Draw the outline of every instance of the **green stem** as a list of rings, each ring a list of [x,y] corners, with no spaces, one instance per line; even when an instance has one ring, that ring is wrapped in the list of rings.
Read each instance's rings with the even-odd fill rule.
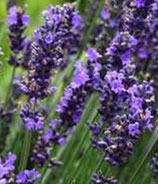
[[[129,182],[129,184],[132,184],[135,180],[139,172],[140,172],[144,165],[147,161],[149,157],[154,149],[158,141],[158,133],[156,132],[155,131],[156,136],[155,134],[155,139],[153,140],[153,144],[151,144],[148,150],[143,159],[136,169],[134,173],[130,179]]]
[[[84,14],[87,0],[78,0],[77,3],[77,9],[83,14]]]
[[[87,154],[91,147],[91,145],[89,145],[85,152],[85,154],[83,154],[75,170],[73,176],[73,180],[71,177],[69,180],[70,183],[72,183],[75,182],[78,176],[78,174],[81,168],[80,166],[82,163],[84,159],[86,154]],[[67,179],[63,180],[66,181],[66,180]],[[71,182],[71,181],[72,181],[73,182]]]
[[[103,158],[105,157],[102,157],[99,162],[97,166],[96,167],[96,168],[95,172],[98,172],[102,165],[105,159]]]
[[[100,169],[104,161],[104,156],[103,156],[98,163],[94,172],[97,173]],[[109,172],[109,171],[109,168],[106,174],[107,176]],[[92,182],[89,182],[91,181],[87,182],[89,184]]]
[[[6,97],[5,98],[4,105],[7,109],[7,105],[9,104],[9,100],[12,89],[12,86],[15,74],[16,70],[16,68],[14,65],[11,75],[11,77],[7,91]],[[4,121],[0,121],[0,136],[2,133],[5,122]]]
[[[19,165],[19,171],[26,169],[29,158],[30,150],[32,142],[32,132],[26,131],[25,129],[25,134],[23,146],[21,154],[21,157]]]
[[[5,105],[7,105],[12,89],[12,86],[14,78],[16,71],[16,66],[14,66],[12,71],[11,78],[7,92],[5,100]]]
[[[72,164],[73,160],[74,159],[81,148],[83,144],[88,136],[89,132],[88,128],[86,132],[85,133],[85,134],[81,140],[77,147],[77,149],[75,149],[75,150],[71,156],[69,160],[69,162],[67,166],[67,168]],[[63,176],[66,176],[68,171],[66,169],[65,172],[64,171]]]

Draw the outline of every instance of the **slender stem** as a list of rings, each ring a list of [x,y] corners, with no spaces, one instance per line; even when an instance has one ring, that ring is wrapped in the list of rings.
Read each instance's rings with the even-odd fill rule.
[[[105,160],[104,157],[102,157],[99,162],[97,166],[96,167],[95,173],[96,172],[98,172],[102,165],[104,160]]]
[[[104,156],[103,156],[98,163],[94,172],[97,173],[100,169],[104,161]],[[106,174],[107,176],[109,172],[109,171],[109,168]],[[92,182],[89,182],[91,181],[87,182],[89,184]]]
[[[8,108],[7,107],[7,106],[9,102],[9,98],[12,90],[12,86],[15,74],[16,70],[16,68],[14,65],[11,75],[11,77],[7,91],[4,103],[4,107]],[[5,122],[4,121],[0,121],[0,136],[2,133]]]
[[[73,176],[73,180],[71,177],[69,180],[70,184],[71,183],[75,182],[78,176],[78,174],[81,168],[80,166],[84,159],[86,154],[87,154],[91,147],[91,145],[89,145],[85,152],[85,154],[83,154],[75,170]],[[66,180],[67,179],[63,180],[66,181]],[[70,182],[71,181],[73,182]]]
[[[25,134],[23,146],[21,154],[21,157],[19,165],[19,171],[26,169],[29,157],[31,145],[32,143],[32,132],[28,131],[25,130]]]
[[[72,165],[72,163],[75,157],[81,148],[87,137],[89,133],[89,132],[88,128],[85,134],[82,139],[78,145],[77,149],[75,149],[75,150],[71,156],[67,166],[67,168],[69,168],[70,165]],[[67,176],[68,171],[69,173],[69,169],[66,169],[65,168],[63,175],[64,181]],[[82,158],[81,159],[82,161]]]
[[[144,165],[148,159],[156,145],[158,141],[158,136],[157,132],[155,132],[156,134],[154,141],[153,139],[153,145],[152,143],[150,147],[149,148],[149,149],[141,162],[136,169],[134,173],[130,179],[129,182],[129,184],[132,184],[135,180],[138,174],[141,170]]]
[[[77,3],[78,1],[77,5],[77,9],[80,10],[81,13],[84,14],[85,10],[84,6],[85,8],[86,6],[85,7],[87,0],[78,0]]]
[[[14,78],[16,71],[16,66],[14,66],[12,72],[11,78],[7,92],[5,100],[5,105],[7,105],[12,89],[12,86]]]
[[[25,132],[24,143],[23,148],[21,153],[21,157],[19,167],[19,171],[21,171],[25,169],[26,169],[29,157],[31,145],[32,141],[31,142],[32,138],[32,132],[26,131]]]

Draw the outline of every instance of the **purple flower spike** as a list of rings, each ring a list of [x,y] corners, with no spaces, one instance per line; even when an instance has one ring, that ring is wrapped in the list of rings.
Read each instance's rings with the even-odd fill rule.
[[[8,19],[9,35],[10,41],[11,55],[9,61],[9,62],[11,65],[20,66],[18,65],[24,66],[23,62],[28,62],[23,60],[23,56],[22,58],[20,55],[24,56],[25,52],[25,48],[27,43],[26,39],[27,41],[26,35],[25,37],[24,32],[27,27],[29,23],[29,16],[25,14],[25,11],[18,7],[14,6],[10,8],[8,14]]]
[[[29,65],[29,69],[26,77],[23,81],[22,89],[24,89],[24,93],[30,97],[30,98],[34,98],[43,99],[50,95],[55,94],[55,88],[50,85],[51,81],[51,77],[56,70],[62,70],[67,64],[67,54],[75,53],[77,49],[81,39],[82,29],[83,25],[80,25],[81,18],[78,12],[75,11],[75,5],[68,3],[61,7],[59,6],[49,6],[47,10],[43,12],[44,17],[45,21],[41,27],[34,31],[34,39],[31,44],[31,55]],[[72,20],[74,21],[74,25],[72,25]]]
[[[43,129],[44,123],[44,118],[40,112],[38,110],[34,111],[31,110],[32,104],[27,103],[23,108],[24,109],[22,109],[20,114],[23,121],[27,130],[32,131],[38,131]]]

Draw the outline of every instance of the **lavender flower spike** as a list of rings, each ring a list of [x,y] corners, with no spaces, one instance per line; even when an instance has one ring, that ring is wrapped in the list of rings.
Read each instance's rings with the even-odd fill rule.
[[[62,7],[58,6],[49,6],[47,10],[43,14],[45,21],[44,25],[38,29],[35,30],[34,35],[34,39],[31,45],[32,53],[31,62],[29,62],[29,68],[27,76],[23,82],[21,88],[24,92],[27,95],[31,98],[35,98],[42,99],[47,97],[55,92],[55,88],[50,86],[51,78],[53,74],[56,70],[61,69],[66,65],[67,57],[67,53],[72,53],[78,45],[80,41],[81,37],[81,31],[79,31],[82,26],[80,24],[81,18],[78,12],[76,12],[74,4],[66,4]]]
[[[9,35],[10,41],[11,55],[9,61],[10,64],[16,66],[18,66],[22,64],[22,56],[19,54],[23,54],[24,49],[25,45],[26,36],[24,36],[24,32],[28,25],[30,20],[29,21],[29,16],[25,14],[25,10],[22,10],[20,7],[14,6],[10,8],[8,14],[8,19]]]

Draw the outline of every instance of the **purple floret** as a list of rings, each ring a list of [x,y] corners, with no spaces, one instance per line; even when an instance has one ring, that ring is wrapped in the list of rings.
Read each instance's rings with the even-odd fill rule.
[[[25,184],[36,183],[37,181],[41,176],[41,174],[37,171],[34,169],[30,170],[21,171],[17,176],[16,179],[17,184]]]

